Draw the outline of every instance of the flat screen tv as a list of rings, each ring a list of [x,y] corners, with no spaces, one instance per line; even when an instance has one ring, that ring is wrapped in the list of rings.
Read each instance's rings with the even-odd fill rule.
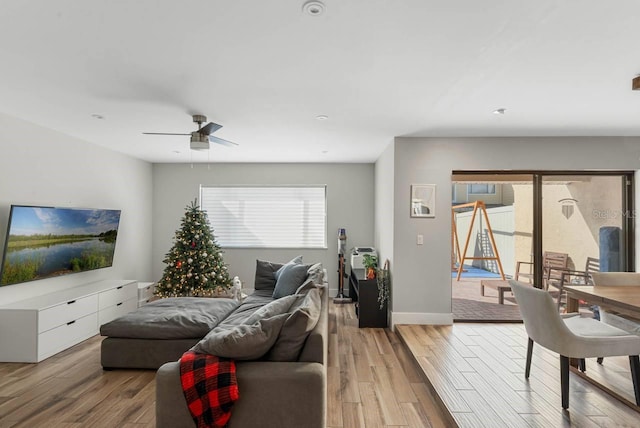
[[[8,225],[0,277],[0,286],[8,285],[112,266],[120,215],[120,210],[64,208],[12,205]]]

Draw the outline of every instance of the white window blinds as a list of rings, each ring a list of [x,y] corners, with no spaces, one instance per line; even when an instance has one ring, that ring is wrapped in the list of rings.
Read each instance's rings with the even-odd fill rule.
[[[225,187],[201,186],[201,207],[207,214],[218,243],[221,247],[288,248],[326,248],[326,186],[284,187]]]

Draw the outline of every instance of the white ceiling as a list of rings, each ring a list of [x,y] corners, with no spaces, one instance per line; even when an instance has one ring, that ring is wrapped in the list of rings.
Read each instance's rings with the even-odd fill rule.
[[[640,136],[640,91],[631,91],[631,80],[640,73],[640,1],[550,0],[523,1],[505,0],[323,0],[328,8],[321,17],[302,14],[303,0],[254,1],[176,0],[2,0],[0,6],[0,112],[153,162],[373,162],[395,136]],[[142,132],[191,132],[197,126],[191,122],[191,113],[201,113],[224,127],[214,135],[239,143],[239,148],[216,146],[204,153],[189,151],[189,137],[145,136]],[[503,117],[491,113],[496,108],[508,109]],[[317,115],[330,116],[326,121],[315,120]]]

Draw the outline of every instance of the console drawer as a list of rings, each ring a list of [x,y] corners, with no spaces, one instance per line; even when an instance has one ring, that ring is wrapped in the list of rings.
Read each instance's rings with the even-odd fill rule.
[[[38,333],[41,333],[66,324],[66,323],[77,319],[92,313],[96,313],[98,309],[98,297],[96,294],[68,301],[49,308],[38,311]]]
[[[38,335],[38,361],[44,359],[96,334],[97,334],[97,323],[98,315],[95,313],[76,319],[52,329]]]
[[[121,302],[113,306],[106,308],[100,310],[99,314],[98,325],[100,326],[137,309],[137,302],[136,298],[132,298],[123,302]]]
[[[153,297],[153,295],[155,287],[155,283],[153,282],[141,282],[139,283],[138,284],[138,300],[140,301],[145,300],[147,301]]]
[[[101,310],[108,307],[114,306],[127,300],[137,297],[137,282],[133,282],[112,289],[101,292],[98,296],[99,300],[99,309]]]

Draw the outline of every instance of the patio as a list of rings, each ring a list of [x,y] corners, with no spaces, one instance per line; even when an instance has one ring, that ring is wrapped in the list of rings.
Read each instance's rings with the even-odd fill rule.
[[[484,322],[521,323],[522,319],[516,302],[511,292],[504,293],[504,304],[498,304],[498,292],[496,289],[485,287],[485,295],[481,296],[481,281],[491,278],[487,276],[481,277],[466,277],[464,273],[459,282],[452,278],[452,310],[454,322]],[[580,311],[581,315],[587,317],[592,317],[593,313],[588,306],[581,306]]]
[[[510,292],[505,293],[504,298],[504,304],[498,304],[498,291],[491,288],[485,287],[485,295],[481,297],[480,290],[480,283],[484,278],[479,277],[467,278],[463,277],[458,281],[452,278],[452,309],[454,322],[522,322],[519,310],[514,298]]]

